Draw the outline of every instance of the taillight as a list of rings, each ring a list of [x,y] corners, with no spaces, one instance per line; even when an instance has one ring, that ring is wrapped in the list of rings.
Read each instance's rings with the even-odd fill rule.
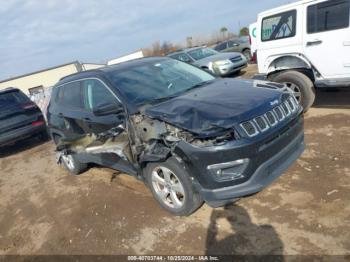
[[[36,107],[37,106],[33,103],[26,103],[28,104],[23,104],[22,107],[24,109],[31,109]]]
[[[31,125],[34,126],[40,126],[45,124],[45,122],[43,121],[35,121],[34,123],[33,121]]]

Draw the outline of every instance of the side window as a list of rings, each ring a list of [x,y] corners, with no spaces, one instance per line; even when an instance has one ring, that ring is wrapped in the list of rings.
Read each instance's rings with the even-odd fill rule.
[[[261,41],[269,41],[282,39],[292,37],[294,37],[296,33],[296,10],[293,10],[281,13],[271,16],[262,19],[262,24]]]
[[[310,34],[320,32],[345,28],[349,27],[349,12],[350,14],[349,0],[332,0],[309,6],[307,9],[307,32]]]
[[[228,47],[231,47],[229,48],[234,47],[239,45],[239,42],[237,41],[229,41],[228,43]]]
[[[94,79],[88,79],[90,80],[85,80],[81,83],[83,83],[84,97],[84,105],[86,110],[92,111],[98,107],[99,105],[111,103],[118,103],[118,101],[106,87],[101,81]]]
[[[186,54],[185,53],[182,53],[178,54],[171,56],[173,58],[179,60],[183,62],[187,62],[188,63],[192,62],[191,58]]]
[[[216,51],[221,51],[227,48],[227,43],[222,43],[218,45],[214,48]]]
[[[61,102],[63,106],[71,108],[83,108],[81,96],[82,96],[81,89],[81,83],[78,81],[70,83],[64,85],[60,87],[59,97],[59,101]]]

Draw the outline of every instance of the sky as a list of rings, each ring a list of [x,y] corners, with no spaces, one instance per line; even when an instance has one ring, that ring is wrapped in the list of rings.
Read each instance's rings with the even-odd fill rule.
[[[154,41],[169,41],[183,44],[187,36],[209,36],[218,31],[224,26],[232,32],[238,32],[239,25],[244,26],[256,21],[256,17],[259,12],[293,1],[288,0],[168,0],[0,0],[0,80],[24,74],[77,60],[90,63],[104,63],[108,60],[133,52],[141,48],[151,46]]]

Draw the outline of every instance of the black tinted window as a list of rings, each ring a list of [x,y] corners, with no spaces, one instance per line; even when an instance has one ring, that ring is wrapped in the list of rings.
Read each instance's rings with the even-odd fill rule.
[[[29,98],[26,97],[23,93],[14,91],[16,92],[11,92],[0,94],[0,110],[3,108],[21,104],[30,102]]]
[[[294,37],[296,33],[296,10],[292,10],[268,17],[264,18],[262,21],[262,25],[261,40],[266,41],[277,40],[292,37]]]
[[[324,2],[314,5],[308,7],[307,12],[307,33],[314,33],[345,28],[349,27],[349,0],[333,0]]]
[[[83,82],[84,96],[84,104],[86,109],[92,111],[97,107],[100,105],[105,104],[114,103],[118,103],[118,101],[102,82],[98,80],[94,79],[90,79],[88,80],[84,80]]]
[[[221,51],[227,48],[227,43],[223,43],[218,45],[214,48],[216,51]]]
[[[189,63],[190,62],[192,62],[191,58],[188,55],[184,53],[179,53],[181,54],[176,54],[169,57],[171,57],[178,60]]]
[[[72,108],[82,108],[81,91],[81,85],[79,81],[75,82],[74,82],[67,84],[66,84],[60,88],[60,93],[59,95],[61,104],[63,105]]]

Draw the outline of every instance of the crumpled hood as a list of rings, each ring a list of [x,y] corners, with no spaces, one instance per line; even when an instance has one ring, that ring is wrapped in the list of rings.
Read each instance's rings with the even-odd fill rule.
[[[195,61],[193,64],[201,66],[205,66],[212,62],[228,59],[239,57],[241,56],[241,54],[236,52],[226,52],[224,53],[219,53],[202,59]]]
[[[283,92],[274,89],[253,87],[257,84],[253,80],[225,79],[218,79],[213,82],[200,88],[194,89],[182,95],[156,105],[147,108],[145,112],[149,117],[159,119],[190,132],[200,137],[213,137],[234,127],[235,125],[262,114],[268,111],[281,102]]]

